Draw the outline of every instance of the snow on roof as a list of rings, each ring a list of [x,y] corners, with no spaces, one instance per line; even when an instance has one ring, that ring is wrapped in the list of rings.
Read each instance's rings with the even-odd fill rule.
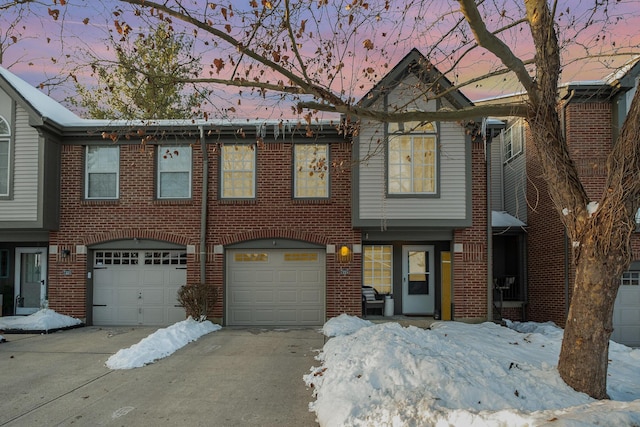
[[[522,227],[527,225],[517,218],[503,211],[492,211],[492,227]]]
[[[14,74],[5,69],[0,66],[0,74],[31,106],[34,109],[44,118],[50,119],[61,125],[68,125],[81,123],[83,120],[74,113],[56,101]]]

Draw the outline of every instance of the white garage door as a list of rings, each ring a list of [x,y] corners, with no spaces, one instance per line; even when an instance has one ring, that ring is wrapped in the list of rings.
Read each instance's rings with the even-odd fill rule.
[[[611,338],[613,341],[633,347],[640,347],[640,271],[627,271],[623,275],[614,308],[613,324],[614,330]]]
[[[273,326],[312,326],[323,325],[325,318],[325,251],[312,249],[278,250],[252,250],[228,250],[227,255],[227,324],[232,325]]]
[[[182,251],[110,251],[95,251],[93,286],[93,324],[98,325],[137,325],[166,326],[185,319],[185,310],[177,302],[177,291],[186,281],[186,253]]]

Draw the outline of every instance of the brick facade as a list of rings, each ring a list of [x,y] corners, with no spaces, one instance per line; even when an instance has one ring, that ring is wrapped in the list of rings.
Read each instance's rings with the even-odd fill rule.
[[[528,177],[527,196],[529,208],[528,219],[528,275],[529,303],[527,309],[528,319],[534,321],[553,321],[561,326],[565,324],[566,316],[574,282],[575,270],[570,242],[566,242],[564,228],[561,223],[558,214],[549,197],[546,184],[543,179],[540,165],[534,155],[535,149],[527,137],[527,173]],[[565,109],[565,126],[569,150],[577,168],[579,176],[589,197],[596,202],[600,198],[606,179],[606,167],[607,157],[612,148],[612,106],[610,101],[595,102],[597,101],[581,102],[576,101],[568,104]],[[632,238],[633,259],[638,260],[640,253],[640,237],[636,233]]]
[[[149,239],[199,247],[202,177],[202,153],[200,144],[192,144],[192,199],[174,201],[156,200],[155,175],[156,146],[122,145],[120,151],[120,191],[118,201],[89,201],[84,199],[84,145],[64,145],[61,156],[60,229],[50,234],[50,244],[59,246],[58,253],[49,255],[49,301],[51,308],[68,315],[83,318],[87,316],[86,274],[91,270],[85,253],[77,253],[76,248],[121,239]],[[255,239],[292,239],[320,245],[360,244],[360,236],[351,227],[351,169],[335,168],[330,171],[330,199],[305,201],[292,199],[292,142],[265,143],[257,149],[257,198],[249,201],[220,200],[218,196],[219,181],[218,144],[208,144],[209,168],[209,204],[206,241],[206,282],[220,291],[218,302],[209,313],[214,318],[223,318],[224,256],[213,251],[217,245],[227,245]],[[326,304],[327,318],[344,312],[355,315],[360,315],[361,254],[355,254],[348,266],[350,274],[342,275],[338,272],[346,264],[337,265],[334,253],[326,256]],[[330,158],[336,164],[348,164],[351,157],[351,144],[336,136],[330,146]],[[189,253],[187,259],[187,281],[194,283],[200,280],[200,255]],[[61,254],[66,248],[70,251],[69,257]]]
[[[472,226],[466,229],[459,229],[454,232],[454,249],[456,244],[462,245],[462,252],[453,251],[454,315],[456,319],[480,319],[487,320],[487,229],[486,166],[484,146],[483,142],[472,142]]]

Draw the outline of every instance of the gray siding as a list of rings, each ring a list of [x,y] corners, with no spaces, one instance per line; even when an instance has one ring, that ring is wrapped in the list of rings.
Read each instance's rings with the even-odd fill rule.
[[[12,197],[8,200],[0,200],[0,225],[7,222],[24,223],[29,222],[36,227],[40,226],[39,203],[39,187],[42,156],[41,140],[36,130],[29,126],[29,115],[24,109],[18,106],[16,110],[14,128],[12,129],[14,141],[13,146],[14,150],[12,158],[13,164]]]
[[[491,144],[491,209],[494,211],[504,211],[504,190],[503,167],[502,140],[501,135],[494,137]]]
[[[504,166],[504,210],[513,216],[519,219],[525,223],[527,222],[526,187],[526,164],[524,152],[508,161]]]
[[[359,141],[359,173],[358,202],[359,210],[356,214],[359,220],[465,220],[467,215],[467,150],[464,130],[455,123],[440,123],[440,150],[439,197],[427,198],[386,198],[386,162],[384,138],[384,127],[381,123],[365,122],[362,126]]]

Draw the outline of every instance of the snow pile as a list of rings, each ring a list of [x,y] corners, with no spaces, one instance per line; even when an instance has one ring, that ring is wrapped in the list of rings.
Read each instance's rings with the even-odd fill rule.
[[[82,324],[81,320],[68,316],[60,314],[50,309],[42,309],[28,316],[18,316],[0,317],[0,330],[44,331],[44,332],[76,326]]]
[[[160,329],[137,343],[128,348],[120,350],[106,361],[106,366],[111,369],[128,369],[141,367],[168,356],[189,343],[196,340],[202,336],[211,332],[221,329],[220,325],[214,324],[209,321],[197,322],[190,317],[185,320],[172,325],[166,328]]]
[[[323,334],[328,337],[332,337],[345,335],[349,335],[364,327],[373,326],[372,322],[356,317],[345,314],[341,314],[340,316],[332,318],[326,322],[322,329]]]
[[[559,376],[556,368],[563,331],[552,324],[510,324],[523,332],[489,323],[475,325],[453,322],[441,322],[433,325],[431,331],[412,327],[404,328],[395,322],[359,328],[350,335],[336,336],[327,342],[318,358],[323,364],[304,377],[306,384],[313,387],[316,400],[309,406],[316,414],[321,426],[435,425],[500,426],[529,425],[636,425],[640,424],[640,351],[613,344],[610,353],[609,393],[614,401],[597,401],[568,387]],[[352,326],[354,321],[346,316],[340,320],[332,319],[336,323],[342,321]]]

